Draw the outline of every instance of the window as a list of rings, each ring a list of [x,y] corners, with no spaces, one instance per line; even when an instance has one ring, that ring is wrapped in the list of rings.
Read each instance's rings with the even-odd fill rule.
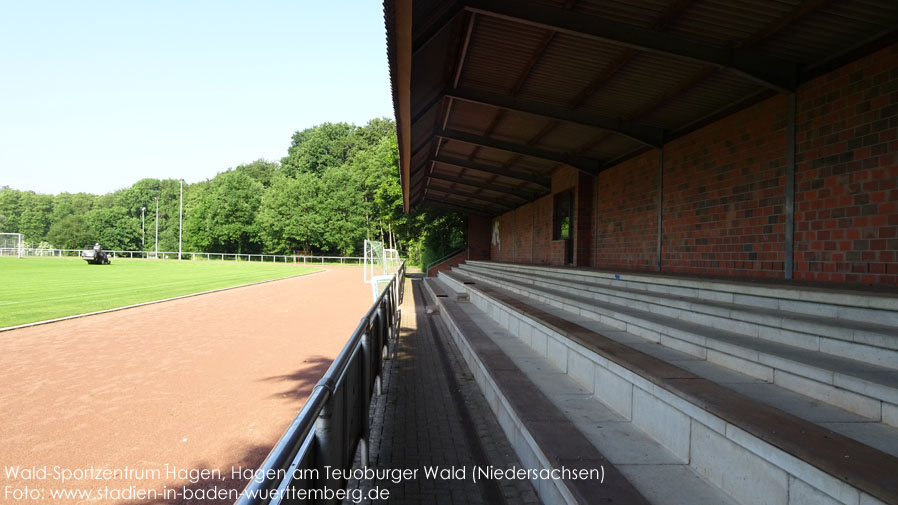
[[[569,240],[572,238],[573,200],[573,192],[569,190],[564,192],[556,194],[554,198],[553,227],[553,240]]]

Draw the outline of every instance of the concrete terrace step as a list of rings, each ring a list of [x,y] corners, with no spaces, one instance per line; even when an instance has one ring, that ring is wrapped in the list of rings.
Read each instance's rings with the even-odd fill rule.
[[[598,399],[632,422],[740,503],[845,503],[898,503],[898,481],[894,479],[898,458],[875,448],[751,398],[677,364],[686,363],[666,361],[607,337],[577,322],[541,309],[540,304],[465,275],[452,272],[439,276],[457,291],[468,291],[472,302],[508,331],[593,393]],[[745,390],[757,396],[763,392]]]
[[[575,279],[588,278],[597,283],[612,283],[616,286],[643,288],[652,291],[699,296],[717,300],[753,305],[752,297],[781,300],[780,309],[817,314],[821,305],[833,305],[838,309],[832,316],[861,320],[865,318],[855,316],[854,309],[868,309],[898,311],[898,294],[894,289],[882,288],[861,289],[824,287],[803,283],[761,280],[747,281],[690,275],[688,276],[639,272],[614,272],[582,268],[561,267],[471,260],[464,264],[479,265],[523,271],[551,273],[560,277]]]
[[[475,262],[459,268],[464,271],[474,271],[506,276],[532,283],[537,286],[569,291],[591,296],[599,300],[626,304],[629,306],[744,334],[838,355],[852,354],[863,360],[898,369],[898,311],[860,308],[850,308],[824,303],[813,303],[775,298],[771,296],[744,295],[736,291],[742,285],[730,285],[730,291],[721,291],[724,285],[718,282],[715,290],[703,290],[697,287],[683,288],[674,287],[674,291],[660,291],[664,278],[655,277],[656,284],[625,282],[583,274],[579,276],[563,269],[554,270],[527,266],[519,268],[513,265]]]
[[[874,420],[880,420],[892,426],[898,426],[898,371],[847,358],[753,337],[615,303],[601,301],[589,296],[537,286],[521,280],[511,279],[509,275],[498,276],[468,269],[464,272],[474,278],[500,286],[511,291],[566,310],[576,315],[586,317],[692,355],[804,394]]]
[[[425,283],[438,304],[451,333],[519,457],[527,468],[561,468],[604,469],[604,481],[541,481],[535,484],[543,501],[548,505],[560,503],[612,503],[668,505],[737,505],[734,501],[705,480],[685,462],[635,427],[631,422],[598,401],[587,391],[471,304],[457,302],[452,290],[436,279],[428,279]],[[659,481],[679,483],[674,489],[659,485]]]

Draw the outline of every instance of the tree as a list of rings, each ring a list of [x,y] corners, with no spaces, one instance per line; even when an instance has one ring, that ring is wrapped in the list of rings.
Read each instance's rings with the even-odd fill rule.
[[[322,241],[326,249],[330,251],[335,251],[345,256],[349,256],[360,250],[366,235],[366,224],[367,210],[361,189],[362,187],[360,174],[354,171],[348,166],[329,167],[322,175],[321,184],[323,197],[319,208],[324,221]]]
[[[204,211],[205,219],[205,230],[209,235],[210,247],[220,251],[257,252],[260,241],[256,221],[256,214],[259,208],[263,191],[263,185],[243,172],[229,171],[218,175],[210,182],[208,197]]]
[[[244,173],[260,183],[266,188],[270,186],[273,178],[280,168],[279,162],[270,162],[263,159],[259,159],[250,163],[237,166],[234,171]]]
[[[258,223],[266,250],[270,252],[287,254],[299,249],[311,251],[313,247],[321,247],[320,239],[326,222],[320,208],[323,194],[319,178],[313,173],[302,173],[293,178],[282,176],[276,178],[269,189],[264,193],[258,215]]]
[[[339,166],[345,163],[352,147],[354,126],[344,123],[325,123],[295,133],[287,156],[280,161],[284,172],[289,176],[294,176],[299,173],[312,173],[321,174],[328,168]]]
[[[49,228],[53,204],[53,198],[51,195],[39,194],[30,191],[22,193],[21,204],[21,213],[19,219],[19,232],[23,234],[25,241],[34,244],[43,241]]]
[[[78,214],[69,214],[62,218],[53,222],[50,226],[46,239],[53,247],[65,249],[79,249],[88,245],[95,241],[96,234],[91,230],[88,227],[84,217]]]
[[[19,233],[19,219],[21,212],[21,193],[18,191],[7,186],[3,186],[0,190],[0,232],[9,233]]]
[[[89,235],[93,237],[93,241],[99,242],[104,249],[129,250],[138,250],[140,243],[140,229],[139,220],[128,215],[125,209],[119,207],[95,209],[87,213],[84,218]]]

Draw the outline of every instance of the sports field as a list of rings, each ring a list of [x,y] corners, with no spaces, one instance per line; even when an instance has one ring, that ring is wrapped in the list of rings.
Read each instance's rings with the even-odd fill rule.
[[[321,269],[290,264],[227,262],[143,260],[114,259],[110,265],[89,265],[79,258],[16,258],[0,257],[0,321],[0,328],[113,308],[212,290],[311,273]]]
[[[291,422],[372,303],[371,286],[362,282],[362,270],[353,266],[326,266],[318,273],[42,325],[0,332],[0,504],[71,505],[93,503],[124,505],[232,505],[249,478],[243,471],[255,469]],[[46,468],[46,477],[6,474],[6,469]],[[14,494],[28,489],[41,495],[35,499],[13,500]],[[118,476],[96,478],[89,469],[119,472]],[[233,496],[197,495],[223,491]],[[296,271],[292,265],[280,265],[285,271]],[[258,264],[237,265],[252,269]],[[53,477],[58,468],[63,478]]]

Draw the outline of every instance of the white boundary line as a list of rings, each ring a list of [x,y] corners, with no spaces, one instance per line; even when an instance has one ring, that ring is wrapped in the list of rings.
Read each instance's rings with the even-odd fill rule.
[[[67,316],[53,319],[0,328],[0,333],[25,328],[69,320],[118,311],[187,298],[224,291],[257,285],[311,275],[327,271],[326,269],[316,270],[316,271],[263,281],[200,292],[169,298],[145,302],[98,311]]]

